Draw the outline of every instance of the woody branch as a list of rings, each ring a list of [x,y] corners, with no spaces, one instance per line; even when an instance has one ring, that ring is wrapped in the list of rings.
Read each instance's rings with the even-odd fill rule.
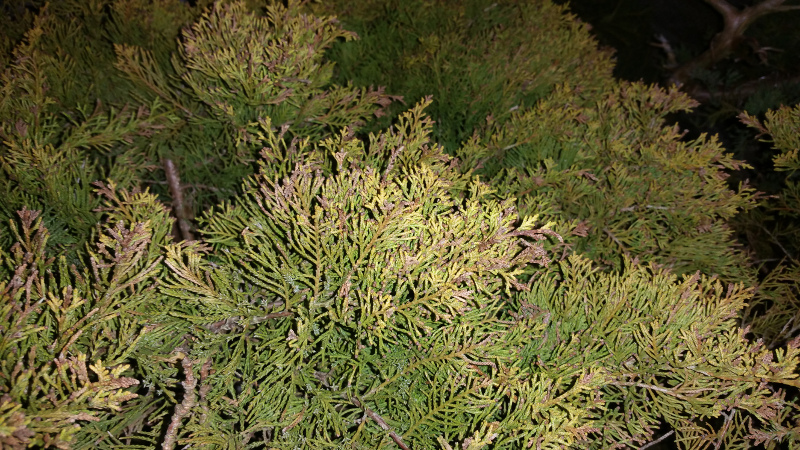
[[[707,68],[729,56],[743,39],[744,34],[748,27],[758,19],[769,14],[796,10],[800,10],[800,6],[790,5],[784,5],[785,0],[763,0],[750,7],[739,9],[732,5],[726,0],[704,0],[718,12],[722,15],[724,25],[722,30],[715,35],[706,51],[677,68],[672,74],[669,81],[674,84],[683,87],[685,91],[696,99],[701,101],[710,99],[710,93],[697,86],[690,83],[693,74],[700,69]],[[776,80],[763,80],[768,83]]]

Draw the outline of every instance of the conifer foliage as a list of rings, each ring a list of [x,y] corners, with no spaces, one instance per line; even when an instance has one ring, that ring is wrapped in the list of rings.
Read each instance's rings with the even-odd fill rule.
[[[682,449],[798,446],[799,339],[794,331],[796,266],[788,265],[758,287],[725,222],[757,200],[746,187],[732,191],[724,182],[726,171],[737,166],[712,137],[686,143],[677,129],[663,125],[666,113],[693,105],[677,91],[611,80],[608,53],[598,53],[586,29],[550,1],[469,3],[448,20],[448,2],[433,1],[393,18],[390,0],[348,8],[334,1],[324,3],[219,1],[69,0],[41,8],[3,71],[0,116],[2,180],[0,268],[0,448],[403,448],[472,449],[639,448],[669,439]],[[786,153],[777,162],[791,171],[796,168],[796,108],[750,123],[770,133]],[[540,33],[517,53],[499,52],[503,45],[519,44],[520,30]],[[390,40],[403,55],[396,67],[375,49]],[[353,48],[348,23],[363,27],[365,46]],[[442,24],[440,37],[433,23],[414,19],[423,9]],[[420,102],[399,112],[400,96]],[[333,46],[341,72],[324,52]],[[486,96],[463,103],[477,89]],[[370,28],[368,19],[390,25]],[[404,83],[397,66],[409,70]]]
[[[776,172],[785,174],[783,189],[775,196],[762,204],[748,219],[760,222],[752,239],[762,241],[761,254],[781,260],[780,264],[773,268],[762,281],[754,299],[749,306],[744,320],[771,346],[777,346],[794,337],[799,327],[800,313],[800,231],[796,224],[800,223],[800,183],[796,180],[800,167],[800,106],[793,106],[767,112],[764,122],[748,114],[739,115],[742,122],[756,129],[760,136],[771,141],[777,153],[772,157]]]
[[[263,14],[252,14],[242,2],[193,9],[177,1],[163,0],[149,6],[140,1],[102,2],[69,0],[44,7],[5,70],[0,111],[4,144],[2,190],[8,197],[0,205],[0,215],[4,224],[23,206],[42,209],[45,221],[56,234],[54,243],[69,255],[82,246],[99,218],[94,212],[99,203],[92,195],[91,181],[109,178],[125,189],[142,184],[172,203],[183,223],[210,205],[235,194],[243,178],[251,173],[261,147],[256,137],[264,119],[303,139],[319,139],[344,124],[355,128],[393,100],[378,90],[336,86],[329,83],[333,64],[322,60],[323,51],[337,38],[352,39],[353,33],[341,29],[333,18],[301,15],[295,2],[290,8],[271,3]],[[185,186],[185,196],[174,193],[175,177]]]

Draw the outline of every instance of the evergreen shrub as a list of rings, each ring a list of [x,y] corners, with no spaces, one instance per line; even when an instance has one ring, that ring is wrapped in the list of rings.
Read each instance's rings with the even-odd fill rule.
[[[697,103],[675,90],[615,80],[611,75],[614,60],[589,36],[587,27],[550,2],[466,1],[454,7],[450,2],[373,0],[365,2],[328,1],[314,7],[327,12],[336,10],[344,24],[359,32],[360,41],[334,46],[330,56],[339,63],[339,77],[365,85],[385,82],[391,92],[412,99],[433,93],[434,103],[429,111],[436,124],[434,137],[467,168],[484,177],[503,197],[515,197],[523,214],[534,213],[566,224],[561,231],[570,246],[609,267],[621,267],[621,253],[668,266],[678,273],[704,272],[718,274],[728,280],[755,282],[726,222],[737,212],[754,207],[753,190],[746,186],[729,187],[726,172],[746,165],[727,156],[716,138],[705,136],[687,143],[679,129],[665,126],[667,115],[694,107]]]
[[[338,27],[334,18],[298,14],[298,6],[269,5],[264,14],[252,15],[244,3],[215,4],[204,10],[171,0],[102,2],[69,0],[44,7],[4,71],[1,109],[3,146],[1,190],[6,196],[0,207],[3,226],[23,206],[41,209],[56,238],[53,243],[70,256],[81,247],[100,217],[93,212],[99,204],[92,192],[92,180],[111,178],[121,187],[146,186],[181,211],[179,219],[186,222],[212,204],[235,194],[243,178],[252,173],[261,145],[258,138],[265,119],[295,136],[316,140],[345,125],[355,128],[393,100],[377,90],[335,86],[329,83],[332,63],[323,61],[322,51],[338,38],[352,39],[353,34]],[[169,190],[174,166],[186,192],[179,196]]]
[[[0,256],[0,448],[461,448],[640,448],[668,438],[684,449],[798,446],[799,337],[776,326],[793,321],[792,266],[759,287],[726,226],[737,211],[754,207],[757,196],[745,186],[732,191],[724,179],[737,164],[712,137],[686,142],[677,128],[665,126],[665,115],[693,104],[677,91],[612,80],[609,52],[599,51],[584,26],[548,0],[524,2],[380,2],[215,2],[67,0],[41,8],[2,74],[0,113],[2,183]],[[779,112],[764,125],[795,166],[796,112]],[[401,112],[398,96],[417,103]]]

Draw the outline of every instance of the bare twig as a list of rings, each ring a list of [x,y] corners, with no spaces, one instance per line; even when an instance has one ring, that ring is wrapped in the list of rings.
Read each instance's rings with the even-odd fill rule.
[[[621,248],[627,256],[628,252],[626,246],[607,228],[603,228],[603,231]]]
[[[792,254],[785,248],[781,245],[780,240],[779,240],[761,223],[759,223],[760,228],[764,230],[771,239],[773,243],[775,243],[784,253],[787,257],[793,261],[795,261],[795,260]]]
[[[212,388],[212,385],[208,383],[208,379],[211,373],[212,365],[212,360],[208,357],[201,367],[200,372],[200,377],[199,400],[201,405],[200,418],[200,422],[204,424],[207,419],[208,411],[208,407],[204,404],[206,396]]]
[[[409,447],[403,443],[402,439],[397,433],[392,430],[382,417],[362,404],[356,397],[351,398],[354,405],[362,409],[368,417],[377,423],[384,431],[388,431],[390,436],[401,449],[405,450],[409,450]]]
[[[706,51],[676,69],[670,77],[670,82],[679,86],[683,86],[687,93],[693,97],[702,92],[700,88],[688,85],[693,74],[700,69],[707,68],[729,56],[735,48],[743,39],[744,33],[751,24],[761,17],[773,13],[800,10],[800,6],[792,6],[782,5],[786,0],[762,0],[754,5],[740,10],[725,0],[704,0],[723,16],[724,29],[715,35]]]
[[[188,357],[184,356],[181,361],[184,371],[186,379],[182,383],[184,390],[184,397],[182,403],[176,406],[170,424],[167,428],[162,446],[162,450],[172,450],[176,442],[179,428],[182,420],[191,410],[195,404],[195,389],[197,381],[192,371],[192,362]]]
[[[652,43],[651,45],[662,49],[665,53],[667,57],[667,62],[664,67],[668,69],[674,69],[678,67],[677,59],[674,51],[671,45],[667,39],[664,35],[659,35],[655,38],[659,41],[656,43]]]
[[[657,440],[649,442],[649,443],[639,448],[639,450],[644,450],[652,446],[656,445],[674,434],[674,430],[673,430],[658,438]]]
[[[171,159],[164,159],[163,164],[172,197],[173,212],[177,218],[178,224],[182,239],[186,241],[190,241],[194,240],[191,230],[191,222],[188,216],[183,198],[179,175],[177,169]]]
[[[734,408],[729,414],[721,413],[725,420],[723,428],[721,432],[714,448],[715,450],[719,450],[722,444],[723,444],[723,440],[728,431],[729,428],[736,411]]]

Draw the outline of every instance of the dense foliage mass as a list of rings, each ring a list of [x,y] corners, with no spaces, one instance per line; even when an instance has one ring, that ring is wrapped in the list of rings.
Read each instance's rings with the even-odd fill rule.
[[[0,448],[442,448],[637,448],[668,439],[683,449],[800,445],[796,399],[800,358],[796,261],[781,265],[761,281],[727,225],[737,213],[798,215],[798,110],[790,108],[743,120],[772,139],[780,152],[775,167],[788,173],[785,195],[764,201],[749,187],[728,185],[728,172],[741,166],[712,136],[689,141],[665,117],[695,104],[677,90],[613,80],[609,53],[599,50],[583,25],[549,0],[450,3],[438,1],[295,2],[138,0],[66,0],[13,16],[31,27],[23,36],[12,26],[3,42],[5,67],[0,84],[0,187]],[[796,230],[776,230],[779,245],[797,249]]]

